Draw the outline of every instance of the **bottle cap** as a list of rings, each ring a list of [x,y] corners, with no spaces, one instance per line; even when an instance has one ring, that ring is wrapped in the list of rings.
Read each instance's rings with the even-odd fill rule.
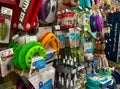
[[[70,62],[72,59],[70,55],[69,58]]]
[[[65,59],[63,59],[63,64],[65,64]]]
[[[67,56],[65,56],[65,59],[67,59]]]
[[[76,57],[74,57],[74,62],[76,62]]]
[[[70,65],[70,62],[71,61],[67,60],[67,64]]]
[[[73,60],[71,60],[71,64],[69,65],[73,66]]]
[[[73,86],[73,81],[71,80],[70,85],[71,89]]]
[[[61,55],[59,55],[59,59],[61,59]]]
[[[75,73],[74,80],[74,85],[78,79],[77,80],[77,75]]]
[[[61,82],[61,76],[59,76],[59,82]]]
[[[64,85],[64,80],[62,76],[62,79],[61,84]]]

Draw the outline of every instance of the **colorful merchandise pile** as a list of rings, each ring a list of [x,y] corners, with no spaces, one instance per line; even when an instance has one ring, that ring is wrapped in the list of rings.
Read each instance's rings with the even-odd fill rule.
[[[120,89],[120,74],[119,70],[120,62],[120,38],[119,34],[120,24],[120,1],[118,0],[37,0],[0,0],[0,89]]]

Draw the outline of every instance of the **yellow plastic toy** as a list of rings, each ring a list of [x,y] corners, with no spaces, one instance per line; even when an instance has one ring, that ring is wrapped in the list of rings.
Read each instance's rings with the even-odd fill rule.
[[[40,44],[43,44],[45,48],[49,45],[47,44],[51,44],[52,48],[56,50],[58,53],[59,51],[59,43],[57,37],[51,32],[46,33],[39,41],[42,43]]]

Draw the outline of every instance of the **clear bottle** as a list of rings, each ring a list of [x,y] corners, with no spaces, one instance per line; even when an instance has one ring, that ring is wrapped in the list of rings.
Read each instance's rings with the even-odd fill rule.
[[[75,72],[74,79],[74,86],[77,87],[78,80],[77,75]]]
[[[68,59],[66,55],[65,56],[65,62],[67,66],[67,61]]]
[[[62,76],[61,85],[65,86],[64,85],[64,78]]]
[[[66,59],[64,57],[63,62],[64,63],[62,63],[65,69],[66,65]]]
[[[59,55],[58,62],[58,64],[61,64],[61,55]]]
[[[74,57],[74,68],[77,68],[78,67],[78,63],[77,62],[76,57]]]
[[[70,69],[70,60],[67,60],[67,68]]]
[[[70,89],[74,89],[73,81],[71,79],[70,85]]]
[[[58,56],[56,56],[55,65],[58,65]]]
[[[69,80],[67,78],[66,83],[66,87],[69,88]]]
[[[61,74],[62,73],[59,73],[58,77],[58,81],[60,85],[62,83]]]

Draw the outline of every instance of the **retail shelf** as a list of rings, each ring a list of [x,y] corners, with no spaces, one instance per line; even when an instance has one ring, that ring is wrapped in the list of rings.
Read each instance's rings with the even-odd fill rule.
[[[85,68],[86,66],[86,64],[85,64],[81,66],[79,66],[76,68],[75,69],[67,67],[64,67],[64,65],[57,65],[55,66],[57,70],[58,71],[62,73],[68,73],[73,74],[77,72],[77,71],[81,71],[80,70]]]

